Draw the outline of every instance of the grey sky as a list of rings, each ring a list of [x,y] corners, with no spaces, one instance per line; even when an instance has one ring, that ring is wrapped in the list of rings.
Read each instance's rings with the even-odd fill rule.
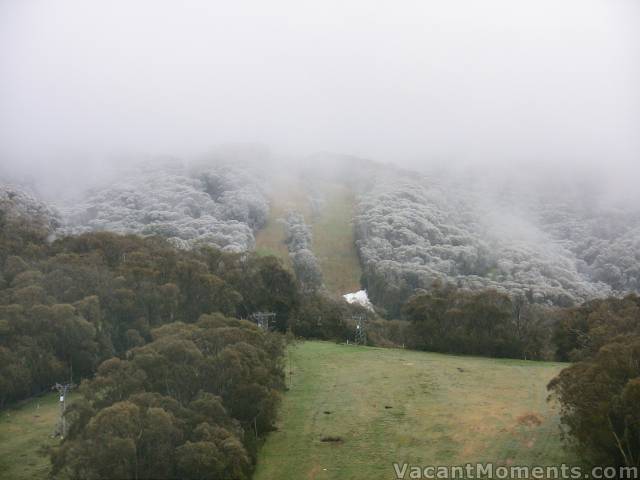
[[[281,152],[300,153],[328,150],[386,161],[540,162],[550,164],[613,164],[626,171],[640,160],[640,2],[629,0],[548,0],[284,1],[176,1],[1,0],[0,11],[0,160],[5,166],[17,160],[49,164],[60,159],[129,152],[193,154],[223,142],[262,142]]]

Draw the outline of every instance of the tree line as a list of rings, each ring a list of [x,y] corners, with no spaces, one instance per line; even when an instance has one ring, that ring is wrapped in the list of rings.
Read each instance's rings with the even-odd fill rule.
[[[73,403],[67,414],[71,427],[64,442],[52,450],[52,473],[55,478],[85,479],[118,478],[247,479],[251,476],[259,435],[272,430],[278,403],[278,392],[283,389],[282,341],[279,337],[265,334],[254,324],[216,314],[202,316],[195,324],[171,323],[152,330],[152,342],[128,351],[124,358],[115,357],[101,363],[93,379],[82,382],[81,399]]]
[[[574,361],[572,365],[562,371],[549,385],[549,389],[559,400],[562,406],[561,417],[562,423],[587,462],[597,465],[610,465],[640,468],[640,297],[635,293],[621,298],[612,298],[595,300],[578,307],[564,310],[554,330],[554,338],[559,358]]]
[[[404,305],[402,311],[409,323],[409,347],[437,352],[540,360],[552,358],[554,354],[550,346],[552,321],[550,315],[552,311],[531,302],[525,297],[512,297],[504,293],[493,290],[467,290],[444,284],[436,284],[432,290],[420,292],[411,297]]]
[[[363,284],[375,304],[385,309],[389,317],[398,318],[402,306],[418,289],[431,289],[432,284],[439,281],[474,290],[494,289],[516,297],[531,291],[536,303],[567,307],[595,298],[640,290],[640,258],[636,253],[640,248],[640,211],[635,204],[611,205],[602,186],[594,185],[588,188],[575,178],[550,181],[548,177],[491,179],[493,172],[474,172],[469,175],[435,172],[425,175],[380,167],[362,174],[354,218],[356,245],[363,269]]]
[[[6,223],[0,229],[0,260],[3,264],[0,303],[0,405],[43,391],[62,378],[77,380],[91,375],[102,361],[149,342],[154,328],[167,323],[177,322],[194,323],[203,314],[215,312],[243,318],[260,309],[277,313],[276,327],[284,332],[300,301],[295,281],[277,259],[246,254],[225,253],[210,247],[188,251],[178,250],[162,239],[99,233],[64,238],[50,244],[46,240],[46,232],[32,227],[23,221]]]

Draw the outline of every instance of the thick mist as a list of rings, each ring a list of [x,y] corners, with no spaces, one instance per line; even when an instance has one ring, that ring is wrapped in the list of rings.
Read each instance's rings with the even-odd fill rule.
[[[331,151],[414,167],[453,166],[480,171],[542,166],[552,174],[595,169],[614,191],[634,191],[640,145],[640,5],[634,1],[565,0],[561,2],[497,0],[482,1],[322,2],[121,1],[103,2],[26,0],[0,3],[0,174],[68,187],[102,178],[107,167],[159,154],[190,158],[222,143],[249,142],[266,145],[277,155],[300,158],[317,151]]]

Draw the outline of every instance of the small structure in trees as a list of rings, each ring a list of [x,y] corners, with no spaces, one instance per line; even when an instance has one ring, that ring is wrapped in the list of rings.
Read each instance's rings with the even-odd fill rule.
[[[66,424],[66,420],[64,415],[66,408],[66,401],[69,391],[73,388],[73,384],[63,384],[57,383],[51,388],[58,391],[59,395],[59,399],[60,411],[59,418],[57,424],[53,433],[53,437],[57,437],[60,436],[63,440],[67,432]]]
[[[367,341],[366,326],[366,316],[360,314],[358,315],[353,315],[352,318],[356,323],[355,340],[355,344],[360,345],[366,345]]]
[[[269,331],[270,327],[270,323],[272,326],[275,320],[276,313],[270,312],[256,312],[249,316],[250,320],[257,324],[261,328],[266,331]]]

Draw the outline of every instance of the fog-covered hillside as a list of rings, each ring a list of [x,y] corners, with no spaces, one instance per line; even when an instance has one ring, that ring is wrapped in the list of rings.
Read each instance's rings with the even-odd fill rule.
[[[363,263],[367,286],[374,301],[396,311],[409,294],[419,288],[428,288],[436,281],[452,283],[465,288],[495,288],[536,302],[568,305],[598,296],[638,289],[640,285],[640,212],[632,205],[616,206],[606,203],[602,192],[571,188],[572,182],[549,183],[511,179],[463,178],[444,173],[421,175],[387,169],[378,173],[365,191],[360,194],[355,224],[358,249]]]
[[[135,233],[145,235],[160,235],[168,238],[176,245],[185,248],[198,244],[211,244],[228,251],[247,251],[254,247],[254,231],[264,224],[268,211],[268,205],[258,169],[227,163],[204,163],[188,167],[177,161],[138,166],[119,176],[115,181],[90,193],[78,203],[62,208],[66,219],[66,226],[61,232],[74,234],[95,230],[107,230],[122,233]]]
[[[61,221],[59,213],[49,205],[40,199],[26,188],[22,186],[5,183],[0,180],[0,215],[4,216],[7,215],[19,220],[23,218],[30,223],[51,233],[55,232],[60,227]],[[0,218],[0,221],[4,221],[4,218]]]
[[[276,189],[273,172],[285,170],[298,178],[309,199],[316,200],[318,182],[338,182],[357,196],[353,223],[357,249],[363,269],[363,282],[373,302],[396,315],[407,298],[418,289],[429,289],[436,281],[470,289],[493,288],[533,302],[565,306],[576,304],[591,298],[640,290],[640,210],[632,204],[610,201],[596,179],[591,183],[580,182],[575,178],[556,178],[528,173],[521,176],[501,172],[445,171],[418,173],[349,157],[325,154],[313,156],[305,166],[297,169],[271,161],[267,162],[245,150],[243,160],[223,158],[187,164],[173,160],[133,166],[99,188],[94,188],[75,202],[60,204],[61,219],[52,209],[15,186],[0,191],[0,200],[17,204],[17,211],[40,217],[47,228],[59,235],[101,230],[164,236],[183,249],[206,243],[235,253],[254,249],[256,232],[266,224],[270,198]],[[293,210],[279,220],[297,279],[309,291],[321,288],[323,275],[311,242],[312,232],[303,215]],[[328,199],[311,202],[313,215],[320,216]]]

